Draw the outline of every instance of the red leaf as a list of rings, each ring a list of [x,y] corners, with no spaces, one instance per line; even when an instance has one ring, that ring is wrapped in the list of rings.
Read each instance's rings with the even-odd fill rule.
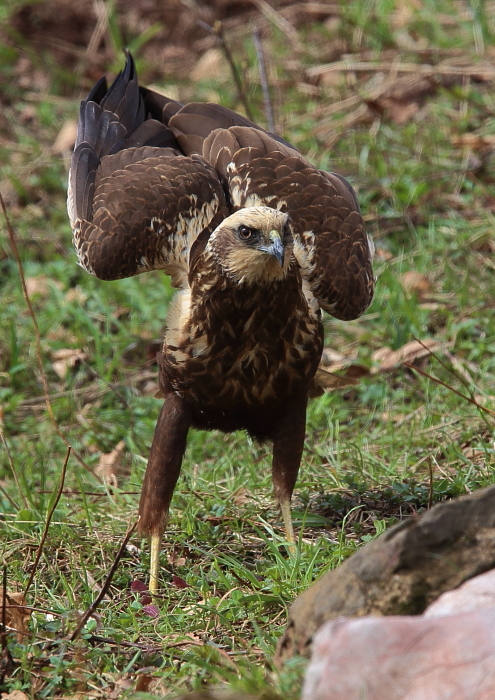
[[[144,583],[138,580],[134,580],[131,584],[131,590],[134,591],[142,591],[140,592],[148,591],[148,586]]]
[[[172,579],[173,584],[180,588],[183,588],[190,587],[190,584],[189,584],[182,578],[178,576],[174,575],[173,574]]]
[[[147,605],[142,608],[142,612],[146,615],[152,618],[157,618],[159,615],[159,610],[157,606],[155,605]]]

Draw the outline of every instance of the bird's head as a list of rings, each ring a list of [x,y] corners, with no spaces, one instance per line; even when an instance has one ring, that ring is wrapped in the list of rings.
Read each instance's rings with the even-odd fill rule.
[[[243,208],[228,217],[215,229],[208,242],[207,249],[228,276],[240,283],[258,283],[264,281],[281,280],[286,276],[290,266],[293,249],[293,242],[289,215],[278,210],[263,206]]]

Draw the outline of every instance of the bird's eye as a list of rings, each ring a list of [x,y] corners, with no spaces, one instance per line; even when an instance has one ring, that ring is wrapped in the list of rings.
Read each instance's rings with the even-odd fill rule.
[[[252,239],[255,235],[255,231],[252,229],[244,225],[241,225],[238,230],[238,235],[241,240],[245,240],[246,241]]]

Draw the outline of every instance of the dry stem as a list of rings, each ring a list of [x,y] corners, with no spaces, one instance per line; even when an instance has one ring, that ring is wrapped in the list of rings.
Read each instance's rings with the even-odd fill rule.
[[[26,598],[30,587],[34,578],[41,556],[48,532],[52,517],[62,495],[68,463],[71,451],[71,447],[69,445],[66,455],[62,470],[60,482],[56,497],[49,512],[48,512],[44,529],[36,554],[35,560],[31,572],[29,579],[24,592],[24,597]]]
[[[129,541],[137,526],[137,520],[128,530],[115,557],[109,572],[104,582],[98,595],[81,618],[76,628],[70,637],[71,642],[75,641],[81,632],[89,618],[93,615],[100,603],[106,595],[124,552]]]

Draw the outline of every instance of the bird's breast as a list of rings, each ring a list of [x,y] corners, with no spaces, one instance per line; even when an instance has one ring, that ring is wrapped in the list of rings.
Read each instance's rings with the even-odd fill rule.
[[[245,411],[277,404],[305,388],[315,373],[322,352],[322,329],[318,314],[310,310],[299,285],[290,284],[262,290],[258,289],[236,290],[221,288],[196,296],[194,290],[183,290],[176,295],[169,310],[163,353],[162,369],[171,388],[189,397],[191,401],[203,407],[221,411]]]

